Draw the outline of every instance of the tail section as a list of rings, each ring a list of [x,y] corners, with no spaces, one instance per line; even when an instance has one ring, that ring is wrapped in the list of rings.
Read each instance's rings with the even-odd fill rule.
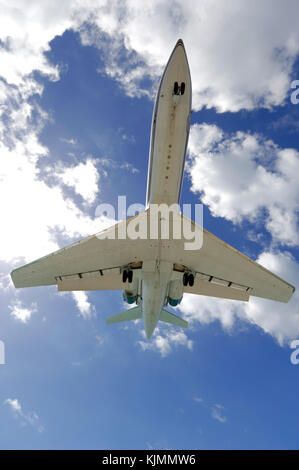
[[[159,320],[163,322],[167,323],[181,327],[186,328],[188,327],[188,322],[164,309],[162,309]]]
[[[134,320],[142,318],[142,310],[140,305],[138,305],[138,306],[122,312],[118,314],[109,317],[106,321],[107,324],[117,323],[120,322]]]

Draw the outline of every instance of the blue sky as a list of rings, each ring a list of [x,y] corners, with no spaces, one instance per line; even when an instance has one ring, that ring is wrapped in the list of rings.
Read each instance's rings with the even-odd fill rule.
[[[287,8],[275,1],[233,3],[227,8],[209,1],[194,7],[194,2],[186,1],[183,8],[176,2],[139,2],[131,0],[120,5],[116,2],[32,2],[26,10],[22,1],[4,2],[0,36],[0,113],[1,248],[0,257],[0,338],[5,344],[5,365],[0,365],[0,448],[5,449],[117,449],[299,448],[295,430],[298,407],[299,365],[290,364],[291,340],[299,338],[299,299],[297,291],[288,305],[252,298],[248,304],[203,297],[184,296],[179,313],[191,323],[188,331],[161,326],[149,343],[145,340],[142,323],[106,326],[105,318],[124,309],[121,292],[57,293],[55,287],[15,290],[9,279],[10,270],[104,228],[107,222],[94,216],[98,203],[116,203],[118,195],[127,195],[127,203],[145,203],[145,196],[151,119],[157,83],[178,37],[184,40],[191,70],[193,89],[192,123],[181,203],[203,202],[205,228],[273,271],[297,287],[299,240],[297,218],[299,196],[298,183],[299,158],[298,129],[299,105],[291,103],[291,82],[299,78],[298,4],[289,0]]]

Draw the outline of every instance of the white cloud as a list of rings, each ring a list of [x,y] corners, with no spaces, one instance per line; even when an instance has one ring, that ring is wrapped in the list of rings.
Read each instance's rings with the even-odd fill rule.
[[[227,420],[227,419],[223,414],[224,407],[222,405],[216,404],[212,406],[211,412],[211,416],[216,420],[222,423],[226,422]]]
[[[22,427],[29,425],[35,427],[40,434],[44,431],[44,427],[40,424],[40,420],[39,417],[35,411],[31,411],[26,413],[24,412],[20,403],[18,399],[17,398],[11,399],[13,398],[7,398],[4,402],[4,404],[9,406],[13,414],[14,418],[19,420]]]
[[[162,357],[166,357],[173,349],[175,347],[180,346],[184,346],[191,350],[193,346],[193,341],[188,338],[184,331],[176,329],[171,328],[163,331],[163,336],[160,332],[160,328],[156,328],[153,337],[150,341],[139,341],[140,346],[143,351],[149,350],[158,351]],[[142,331],[143,336],[145,336],[143,329]]]
[[[51,79],[57,79],[59,76],[57,68],[52,66],[47,60],[44,54],[45,51],[49,50],[49,42],[56,36],[61,34],[68,28],[72,26],[70,2],[49,1],[41,2],[35,1],[27,3],[25,9],[23,0],[3,0],[1,4],[0,33],[0,38],[3,42],[5,46],[0,49],[1,75],[9,84],[13,84],[19,86],[24,83],[25,77],[31,74],[33,70],[37,70]]]
[[[249,302],[241,302],[189,294],[185,294],[179,308],[189,322],[194,325],[198,322],[201,324],[207,324],[216,321],[220,322],[225,331],[233,332],[233,328],[237,319],[243,320],[259,327],[265,332],[272,336],[282,345],[287,344],[291,339],[299,337],[299,286],[297,281],[299,278],[299,266],[289,253],[273,253],[265,252],[258,257],[257,261],[268,269],[276,273],[281,277],[293,283],[296,287],[296,291],[291,299],[287,304],[254,297],[250,298]]]
[[[247,319],[251,322],[261,327],[265,332],[274,336],[281,346],[291,339],[299,336],[299,286],[298,282],[299,276],[299,266],[289,253],[277,254],[264,252],[259,256],[258,261],[268,269],[277,273],[284,279],[289,280],[297,288],[291,299],[287,304],[273,301],[268,301],[264,299],[252,298],[245,307],[245,314]]]
[[[287,245],[295,245],[299,243],[299,236],[297,228],[297,214],[299,202],[299,188],[298,184],[299,162],[299,152],[294,149],[280,149],[273,141],[265,140],[262,136],[241,132],[231,135],[227,135],[214,125],[202,124],[194,124],[190,133],[189,147],[190,161],[188,167],[192,185],[191,190],[195,193],[201,193],[201,201],[208,206],[214,216],[223,217],[236,223],[246,219],[253,221],[266,209],[265,224],[266,228],[271,234],[274,240]]]
[[[97,194],[99,190],[99,179],[100,177],[94,161],[89,157],[84,163],[82,162],[75,166],[65,168],[58,170],[58,176],[62,180],[64,184],[73,188],[77,194],[81,195],[85,202],[91,204],[95,201]]]
[[[226,422],[227,420],[226,415],[225,417],[223,413],[224,409],[224,406],[219,404],[215,404],[211,405],[207,403],[201,398],[194,397],[193,400],[198,403],[199,403],[205,407],[207,407],[210,411],[212,418],[222,423]]]
[[[28,309],[20,300],[15,300],[8,307],[11,311],[11,314],[14,318],[23,323],[27,323],[30,319],[32,315],[32,314],[37,312],[37,307],[36,303],[32,303]]]
[[[198,397],[194,397],[193,400],[198,403],[203,403],[204,400],[202,398]]]
[[[75,301],[81,316],[86,319],[91,317],[91,316],[95,314],[95,307],[88,301],[88,297],[86,293],[87,292],[79,291],[72,291],[71,294]]]
[[[195,109],[214,106],[220,111],[236,111],[242,108],[251,109],[255,107],[278,105],[282,103],[289,92],[292,66],[299,50],[299,33],[297,21],[299,7],[296,1],[289,1],[287,9],[279,0],[220,3],[216,0],[203,0],[195,4],[193,0],[186,0],[183,5],[176,1],[146,0],[142,2],[131,0],[122,3],[117,0],[60,2],[56,0],[32,1],[24,8],[22,0],[3,1],[0,23],[0,38],[4,46],[0,48],[1,76],[9,83],[19,87],[24,86],[33,70],[37,70],[55,81],[59,76],[59,70],[49,62],[44,54],[53,38],[70,28],[79,31],[83,44],[93,44],[101,50],[105,72],[118,81],[128,95],[133,96],[147,95],[153,98],[155,93],[146,86],[144,80],[148,79],[156,84],[172,48],[179,37],[184,38],[190,63],[193,85],[193,103]]]
[[[70,144],[68,145],[73,145],[73,146],[77,144],[77,139],[72,138],[66,139],[68,138],[61,138],[60,140],[65,143]]]
[[[171,50],[178,38],[182,37],[185,43],[191,69],[193,89],[193,107],[199,110],[202,106],[215,107],[220,111],[237,111],[243,108],[250,109],[261,106],[279,105],[285,100],[290,88],[290,75],[294,61],[299,50],[299,33],[297,22],[299,7],[297,1],[290,1],[287,8],[280,2],[275,0],[260,2],[255,1],[221,2],[214,0],[205,0],[195,3],[191,0],[187,0],[182,4],[176,1],[146,0],[141,2],[134,0],[129,0],[123,5],[116,1],[112,1],[94,15],[93,22],[98,28],[81,28],[81,37],[84,44],[93,44],[100,48],[105,58],[104,68],[107,74],[117,80],[129,96],[154,95],[144,84],[144,79],[157,79],[166,63]],[[88,2],[87,9],[93,4]]]
[[[13,286],[13,284],[10,275],[6,274],[1,274],[0,272],[0,288],[2,291],[6,291],[12,288]]]
[[[38,161],[47,153],[47,149],[41,146],[34,131],[30,131],[22,141],[15,141],[14,147],[10,149],[0,142],[0,199],[6,203],[1,204],[0,212],[1,222],[1,232],[0,236],[1,244],[0,259],[9,262],[15,259],[20,264],[18,259],[23,258],[27,261],[31,261],[58,248],[58,244],[55,239],[54,232],[59,233],[67,239],[89,235],[111,225],[111,221],[104,217],[93,219],[80,210],[71,199],[66,198],[62,190],[59,186],[50,187],[39,177],[37,165]],[[90,167],[86,171],[90,174]],[[84,191],[82,187],[78,189]]]
[[[103,168],[116,169],[124,169],[134,174],[139,173],[139,170],[130,163],[125,161],[124,163],[120,164],[116,161],[108,158],[99,158],[98,160],[100,164],[101,164]],[[105,176],[107,176],[107,172],[103,169]]]

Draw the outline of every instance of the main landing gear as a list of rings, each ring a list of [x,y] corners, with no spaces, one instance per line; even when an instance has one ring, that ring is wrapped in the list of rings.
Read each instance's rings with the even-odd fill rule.
[[[131,270],[124,270],[122,274],[122,279],[123,283],[127,283],[125,282],[129,281],[127,282],[132,283],[133,277],[133,271]]]
[[[186,272],[185,272],[183,276],[183,284],[184,286],[188,286],[188,284],[191,288],[194,284],[194,274]]]

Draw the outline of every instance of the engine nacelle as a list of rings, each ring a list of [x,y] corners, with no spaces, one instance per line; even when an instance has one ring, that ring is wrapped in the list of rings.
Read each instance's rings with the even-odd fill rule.
[[[137,303],[138,295],[138,281],[136,277],[135,276],[135,280],[133,277],[133,282],[127,287],[128,288],[123,290],[123,299],[129,304]]]
[[[126,290],[124,290],[123,293],[123,297],[124,301],[128,303],[128,304],[132,304],[136,302],[138,297],[137,295],[137,291],[136,293]]]
[[[138,299],[138,277],[133,275],[133,277],[132,282],[127,285],[126,289],[123,290],[123,300],[129,304],[137,303]]]
[[[183,285],[181,280],[175,280],[170,282],[168,296],[168,303],[172,306],[177,306],[181,302],[183,295]]]

